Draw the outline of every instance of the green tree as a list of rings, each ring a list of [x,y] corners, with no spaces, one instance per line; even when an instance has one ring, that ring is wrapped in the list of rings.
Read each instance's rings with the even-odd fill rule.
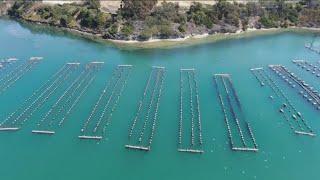
[[[121,10],[122,15],[126,18],[140,19],[144,19],[149,15],[156,4],[157,2],[157,0],[122,0],[123,4],[123,6]]]

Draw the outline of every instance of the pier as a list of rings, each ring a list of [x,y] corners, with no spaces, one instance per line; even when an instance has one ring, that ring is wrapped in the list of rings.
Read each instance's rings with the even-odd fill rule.
[[[242,110],[242,106],[238,95],[231,79],[231,74],[214,74],[214,82],[215,86],[224,117],[225,122],[227,127],[227,136],[229,140],[229,143],[231,147],[231,150],[235,151],[239,151],[258,152],[258,146],[252,129],[248,121],[244,117],[244,113]]]
[[[200,107],[199,98],[198,85],[195,76],[195,68],[189,69],[180,69],[180,113],[178,139],[178,152],[203,153],[202,146],[203,143],[202,138],[201,120]],[[190,134],[190,137],[184,137]],[[183,141],[185,138],[187,141]]]
[[[111,122],[112,116],[117,106],[130,74],[132,67],[131,65],[118,65],[114,71],[110,79],[100,94],[98,98],[91,111],[89,116],[84,123],[81,129],[79,138],[84,137],[99,137],[103,138],[105,134],[107,128]],[[86,138],[89,139],[95,139],[93,138]]]
[[[279,108],[279,113],[285,120],[294,134],[299,135],[308,135],[313,134],[315,137],[315,135],[312,129],[307,123],[300,112],[296,108],[277,83],[263,68],[258,68],[250,71],[255,71],[255,75],[257,75],[266,82],[266,88],[269,87],[274,95],[275,99],[271,102],[278,108]],[[302,61],[298,60],[297,63]]]
[[[153,66],[145,86],[144,91],[140,100],[139,101],[137,111],[134,117],[131,125],[128,132],[128,144],[124,146],[129,149],[135,149],[139,150],[150,151],[154,136],[158,118],[158,109],[159,109],[164,79],[165,73],[165,67]]]

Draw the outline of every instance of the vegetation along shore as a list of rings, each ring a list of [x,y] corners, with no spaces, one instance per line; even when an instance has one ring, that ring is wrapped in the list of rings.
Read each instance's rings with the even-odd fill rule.
[[[245,37],[255,35],[287,31],[304,31],[307,29],[314,31],[320,27],[320,2],[316,0],[286,1],[282,0],[266,1],[231,1],[221,0],[213,1],[209,4],[204,1],[196,1],[192,2],[187,6],[179,1],[145,0],[118,0],[119,6],[110,10],[103,1],[95,0],[58,2],[60,1],[52,1],[49,3],[45,1],[8,1],[0,0],[0,15],[39,24],[45,24],[58,27],[96,39],[112,41],[119,46],[125,46],[141,48],[145,48],[166,47],[195,44],[205,42],[210,42],[223,39]]]

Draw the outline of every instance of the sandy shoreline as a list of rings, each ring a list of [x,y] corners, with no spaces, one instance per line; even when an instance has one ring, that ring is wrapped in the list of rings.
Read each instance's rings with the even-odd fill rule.
[[[133,41],[111,40],[104,40],[112,42],[116,46],[123,49],[145,49],[162,48],[164,49],[182,47],[196,45],[216,42],[225,40],[236,39],[247,38],[256,36],[277,34],[285,32],[308,33],[320,33],[320,28],[293,27],[288,28],[281,28],[259,29],[249,29],[245,31],[239,31],[235,33],[223,33],[196,35],[192,35],[194,36],[189,35],[184,38],[170,39],[153,39],[146,41]]]

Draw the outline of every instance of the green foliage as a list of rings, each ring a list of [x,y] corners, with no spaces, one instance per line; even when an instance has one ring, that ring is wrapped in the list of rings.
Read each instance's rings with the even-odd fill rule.
[[[147,40],[151,38],[152,36],[157,35],[158,35],[159,31],[158,27],[154,26],[152,27],[145,27],[139,35],[139,39],[142,40]]]
[[[204,25],[209,28],[212,28],[214,22],[216,18],[214,18],[215,16],[215,12],[212,11],[214,10],[206,7],[205,7],[200,3],[193,3],[195,4],[191,5],[189,11],[187,12],[189,21],[191,20],[192,21],[197,25]]]
[[[182,33],[186,32],[187,28],[186,24],[180,24],[178,28],[178,30]]]
[[[155,7],[154,10],[151,15],[152,16],[156,18],[161,21],[162,20],[167,20],[176,23],[185,23],[186,21],[186,15],[181,13],[179,13],[179,5],[174,3],[170,3],[164,2],[160,5],[162,6]]]
[[[134,29],[134,27],[129,23],[125,23],[121,29],[121,33],[127,37],[131,35],[133,33]]]
[[[80,22],[81,26],[91,28],[97,28],[98,26],[98,24],[96,20],[97,11],[93,9],[83,9],[80,13],[80,17],[81,21]]]
[[[276,27],[276,25],[273,19],[265,16],[261,17],[260,21],[262,25],[266,28],[271,28]]]
[[[157,0],[122,0],[123,4],[123,9],[122,7],[121,12],[123,16],[124,17],[128,19],[144,19],[149,15],[156,4],[157,2]]]
[[[24,12],[30,8],[33,4],[33,2],[31,1],[15,1],[12,7],[8,12],[9,15],[15,17],[19,17],[23,16]]]
[[[198,28],[204,29],[209,32],[217,27],[221,26],[222,28],[227,27],[233,30],[239,28],[240,22],[244,31],[250,26],[253,26],[269,28],[278,27],[301,26],[310,27],[320,27],[320,0],[302,0],[298,3],[288,3],[283,0],[259,0],[259,2],[249,2],[245,4],[240,4],[224,0],[218,0],[216,4],[212,5],[205,5],[201,3],[193,3],[187,11],[182,10],[177,3],[164,2],[159,6],[155,6],[158,0],[122,0],[123,6],[116,15],[109,14],[101,11],[100,0],[85,0],[85,4],[78,4],[74,3],[59,5],[43,5],[39,6],[38,2],[22,0],[16,0],[8,13],[10,16],[33,21],[39,21],[53,25],[71,28],[79,28],[100,33],[104,33],[107,37],[117,38],[118,37],[130,37],[135,31],[136,26],[141,40],[145,40],[153,37],[164,38],[175,37],[188,31],[192,32]],[[257,24],[257,19],[260,19]]]
[[[112,35],[115,35],[118,31],[118,24],[114,23],[116,24],[114,24],[108,29],[108,33]]]

